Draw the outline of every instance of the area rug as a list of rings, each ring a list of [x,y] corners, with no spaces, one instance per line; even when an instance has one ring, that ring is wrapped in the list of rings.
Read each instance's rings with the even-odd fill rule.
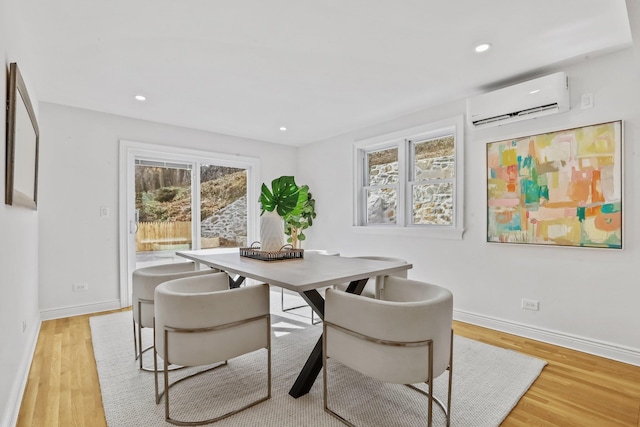
[[[451,426],[469,427],[498,426],[538,376],[545,365],[545,361],[461,337],[455,335]],[[134,360],[131,312],[122,312],[90,318],[93,344],[106,418],[109,427],[165,426],[164,402],[156,406],[154,400],[154,375],[140,370]],[[321,324],[314,326],[272,314],[272,399],[218,422],[216,426],[338,427],[344,425],[323,411],[322,372],[308,394],[295,400],[287,393],[322,330]],[[335,362],[329,368],[330,406],[356,425],[380,427],[426,425],[426,398],[405,386],[386,384],[371,380]],[[256,352],[230,360],[228,365],[180,384],[170,390],[172,417],[194,420],[217,416],[230,408],[236,408],[266,393],[266,350]],[[446,372],[434,382],[435,395],[446,402],[447,376]],[[434,426],[445,426],[445,419],[441,409],[434,405]],[[172,379],[189,374],[195,367],[173,372]],[[146,330],[145,342],[152,342],[151,330]],[[150,353],[146,358],[145,365],[153,365]]]

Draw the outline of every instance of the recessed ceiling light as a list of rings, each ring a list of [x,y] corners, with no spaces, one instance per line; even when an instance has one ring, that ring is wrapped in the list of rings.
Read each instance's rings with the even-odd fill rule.
[[[533,90],[528,93],[533,94],[540,92],[540,89],[536,89],[534,90]]]
[[[489,43],[484,43],[477,45],[474,49],[476,53],[480,53],[485,52],[490,49],[492,45]]]
[[[279,130],[285,132],[283,131],[287,131],[287,128],[283,126],[279,128]]]
[[[139,101],[145,101],[146,99],[146,97],[142,95],[135,95],[135,97],[134,98]]]

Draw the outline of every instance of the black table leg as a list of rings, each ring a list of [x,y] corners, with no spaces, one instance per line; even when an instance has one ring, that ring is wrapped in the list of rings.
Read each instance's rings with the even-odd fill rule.
[[[289,392],[290,395],[295,398],[301,397],[309,392],[314,382],[322,368],[322,347],[323,341],[321,336],[315,345],[304,366]]]
[[[324,299],[317,290],[313,290],[307,291],[300,293],[302,297],[311,308],[323,319],[324,315]]]
[[[368,277],[367,279],[363,279],[350,282],[349,286],[347,287],[346,292],[350,293],[354,293],[360,295],[364,289],[365,286],[368,280]]]
[[[230,274],[228,278],[229,280],[229,285],[230,289],[237,288],[244,282],[245,278],[246,277],[240,276],[239,276],[234,280]]]
[[[322,368],[322,336],[320,336],[300,373],[289,392],[292,397],[297,398],[306,394],[309,392]],[[322,320],[324,318],[324,300],[317,290],[311,290],[300,293],[301,295]],[[350,282],[346,292],[360,294],[363,290],[369,278]]]

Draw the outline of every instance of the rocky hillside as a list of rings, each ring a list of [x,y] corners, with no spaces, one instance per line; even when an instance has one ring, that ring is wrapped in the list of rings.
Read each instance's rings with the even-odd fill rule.
[[[173,185],[180,177],[173,180],[174,176],[164,176],[163,181],[173,184],[148,191],[136,191],[136,207],[139,211],[139,222],[162,221],[191,221],[191,213],[190,179],[181,181],[181,185]],[[202,203],[201,219],[204,220],[246,195],[246,172],[238,171],[226,174],[221,172],[210,174],[216,178],[201,183],[202,191],[201,197]],[[159,176],[154,176],[150,173],[146,186],[156,186],[161,181]]]

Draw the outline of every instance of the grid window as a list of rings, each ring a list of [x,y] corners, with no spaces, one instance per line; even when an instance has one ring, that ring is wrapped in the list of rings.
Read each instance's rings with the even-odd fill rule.
[[[406,228],[428,230],[453,230],[457,236],[462,237],[462,129],[463,125],[462,118],[456,118],[434,124],[355,143],[355,155],[357,172],[355,186],[357,197],[355,209],[355,225],[376,230]]]

